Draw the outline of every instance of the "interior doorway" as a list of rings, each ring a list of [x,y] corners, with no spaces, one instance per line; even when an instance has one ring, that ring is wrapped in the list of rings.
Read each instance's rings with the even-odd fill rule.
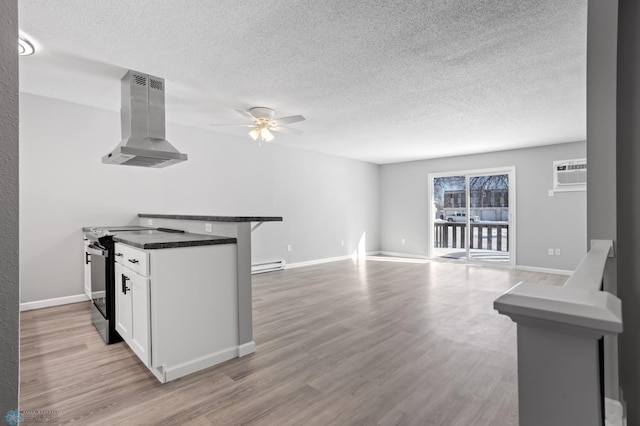
[[[481,262],[515,268],[515,167],[429,174],[429,230],[429,257],[447,259],[465,262]]]

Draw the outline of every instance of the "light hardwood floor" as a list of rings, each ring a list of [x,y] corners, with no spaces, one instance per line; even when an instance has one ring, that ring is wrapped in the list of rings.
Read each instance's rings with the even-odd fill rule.
[[[21,316],[21,410],[54,410],[60,424],[95,425],[443,425],[517,425],[516,329],[512,322],[492,309],[494,299],[519,281],[561,285],[568,277],[442,262],[398,262],[385,258],[371,258],[356,262],[349,260],[253,276],[254,298],[254,332],[258,352],[161,385],[123,342],[106,346],[91,323],[88,302],[23,312]],[[202,324],[202,333],[215,324]]]

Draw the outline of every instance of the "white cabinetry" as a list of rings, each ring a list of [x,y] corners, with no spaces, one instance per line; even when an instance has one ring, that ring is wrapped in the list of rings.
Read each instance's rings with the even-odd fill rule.
[[[125,341],[128,341],[131,333],[132,317],[132,305],[130,284],[128,282],[132,273],[132,272],[118,263],[115,264],[115,291],[116,330]]]
[[[116,301],[116,329],[123,339],[137,355],[145,365],[149,366],[150,360],[149,340],[150,336],[149,323],[150,312],[149,307],[149,279],[124,266],[121,262],[117,262],[115,269]]]
[[[116,294],[116,329],[130,347],[162,383],[239,356],[236,244],[227,244],[146,250],[141,250],[118,242],[115,246],[116,262],[115,286]]]

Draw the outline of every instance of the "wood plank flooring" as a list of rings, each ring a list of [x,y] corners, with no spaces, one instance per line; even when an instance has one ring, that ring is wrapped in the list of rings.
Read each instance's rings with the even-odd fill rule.
[[[91,323],[88,302],[23,312],[21,316],[21,410],[52,411],[59,424],[94,425],[430,425],[492,426],[517,425],[517,390],[515,324],[492,309],[494,299],[519,281],[561,285],[568,277],[442,262],[395,261],[389,258],[373,257],[355,262],[349,260],[253,276],[254,298],[254,334],[258,352],[161,385],[124,343],[106,346]]]

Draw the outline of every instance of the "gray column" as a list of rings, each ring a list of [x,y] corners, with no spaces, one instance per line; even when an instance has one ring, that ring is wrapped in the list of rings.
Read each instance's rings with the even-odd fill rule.
[[[5,0],[0,3],[0,77],[0,385],[0,415],[3,421],[8,410],[18,410],[19,380],[19,248],[18,227],[19,223],[18,210],[18,68],[17,40],[18,36],[18,15],[17,0]]]
[[[617,105],[617,171],[618,261],[618,295],[623,300],[625,331],[620,337],[620,376],[622,397],[626,402],[628,425],[640,425],[640,229],[640,29],[640,3],[636,0],[619,0],[617,75],[618,80]]]
[[[530,326],[525,323],[518,323],[518,342],[519,426],[561,425],[566,426],[602,426],[602,421],[598,351],[598,336],[579,335],[558,331],[551,327]]]
[[[252,310],[252,288],[251,265],[251,222],[244,222],[242,223],[237,223],[238,287],[238,303],[239,325],[239,343],[241,346],[251,343],[253,339]]]
[[[587,227],[587,240],[612,240],[617,247],[616,178],[616,54],[618,11],[617,0],[588,0],[587,46]],[[606,336],[605,341],[605,396],[619,401],[618,366],[618,345],[616,336]],[[608,258],[604,279],[604,290],[617,295],[617,258]]]

